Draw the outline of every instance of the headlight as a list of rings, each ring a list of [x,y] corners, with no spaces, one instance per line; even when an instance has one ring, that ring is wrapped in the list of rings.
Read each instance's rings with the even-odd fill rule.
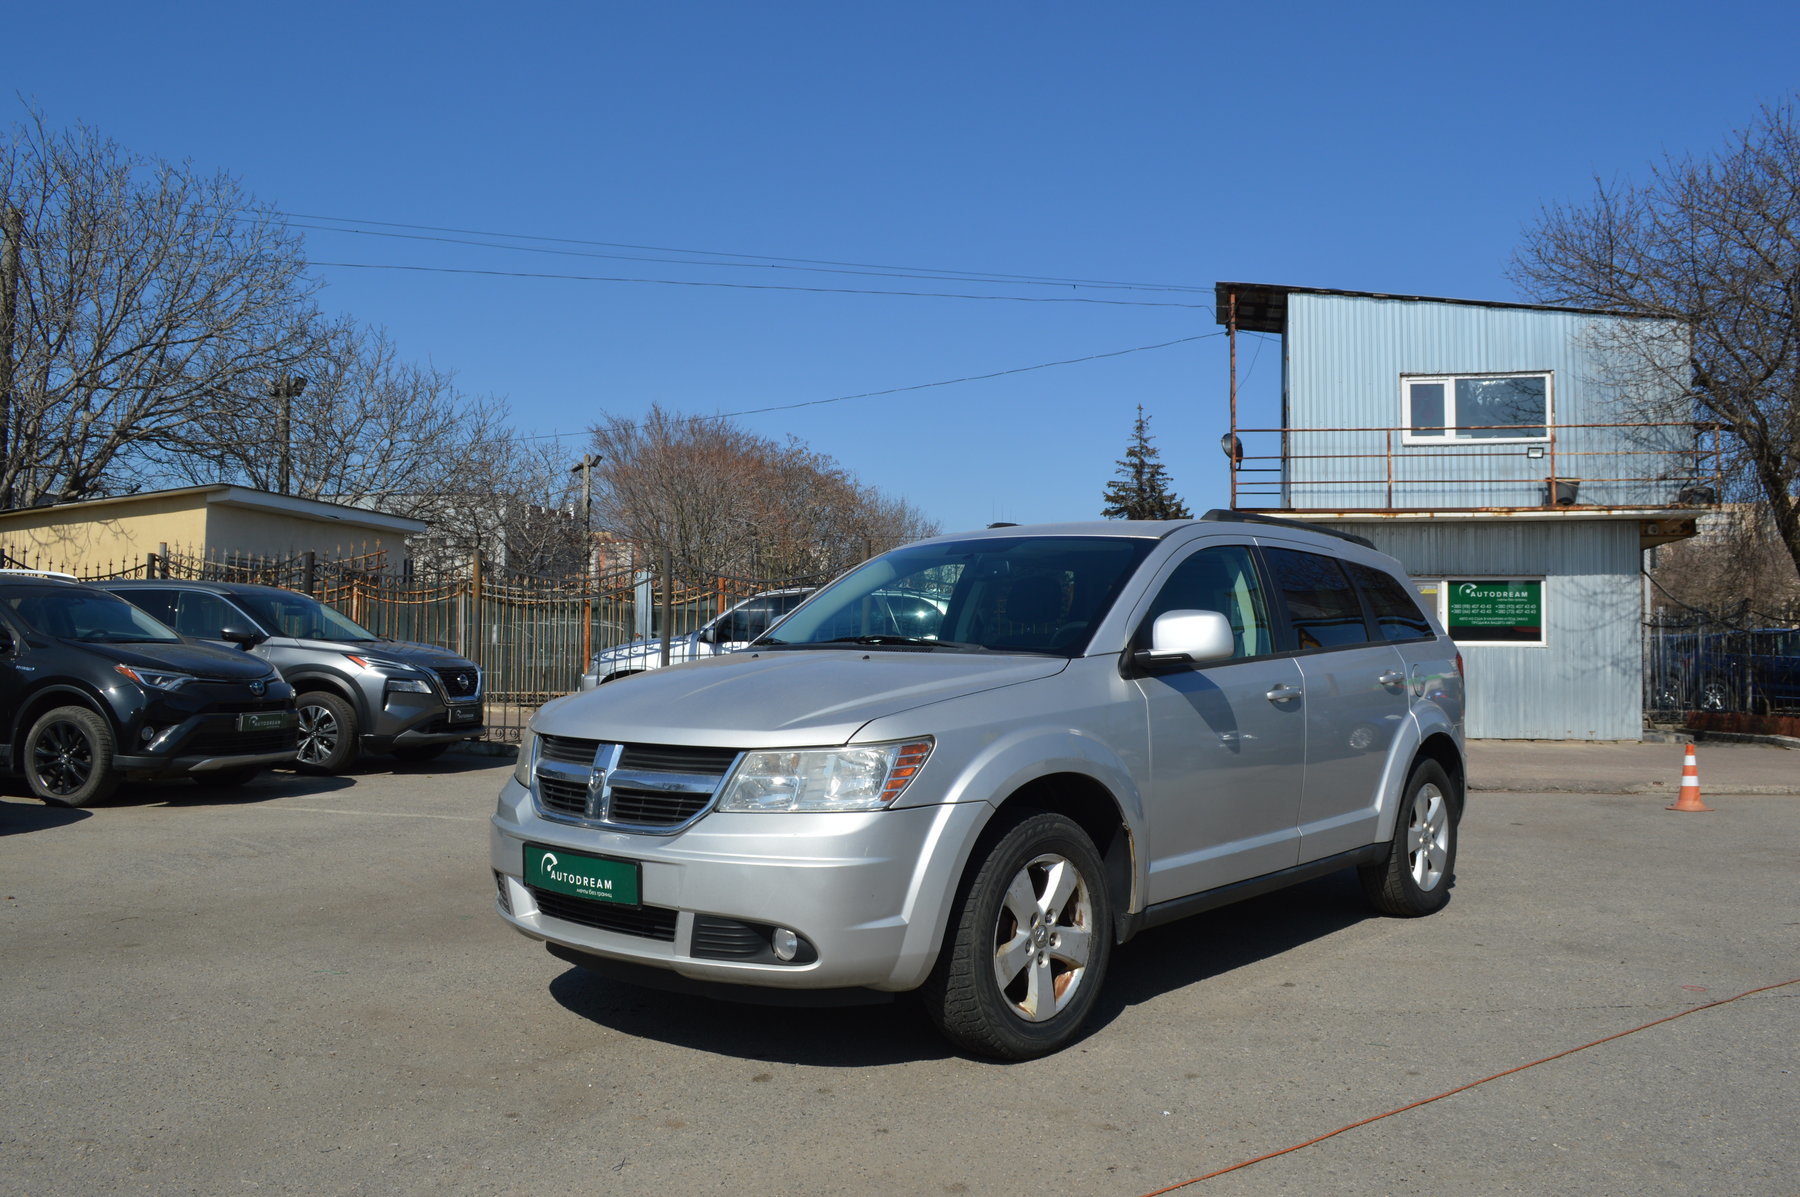
[[[531,785],[537,750],[538,735],[528,730],[523,734],[513,775],[518,784],[527,788]]]
[[[748,752],[732,777],[718,805],[719,811],[744,812],[787,811],[816,812],[881,810],[893,804],[917,774],[932,751],[933,740],[925,739],[888,744],[827,749]]]
[[[131,680],[148,688],[164,690],[175,690],[187,682],[194,680],[193,676],[175,672],[136,668],[123,664],[116,664],[115,670]]]
[[[385,681],[384,692],[407,692],[429,694],[433,692],[430,684],[425,679],[414,677],[390,677]]]

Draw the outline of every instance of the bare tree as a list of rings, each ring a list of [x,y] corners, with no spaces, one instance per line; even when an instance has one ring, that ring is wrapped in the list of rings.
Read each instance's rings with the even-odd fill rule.
[[[305,279],[297,240],[274,214],[256,202],[228,175],[201,176],[190,167],[135,157],[86,126],[55,133],[35,111],[0,143],[0,215],[4,215],[7,315],[0,323],[0,444],[0,510],[91,497],[129,486],[141,450],[180,443],[197,408],[229,395],[248,394],[304,357],[311,347],[311,283]]]
[[[1664,319],[1639,323],[1634,357],[1645,378],[1690,403],[1693,417],[1721,425],[1728,497],[1765,504],[1774,532],[1790,563],[1800,564],[1800,342],[1800,113],[1793,101],[1766,107],[1713,158],[1668,157],[1640,184],[1616,186],[1598,183],[1589,203],[1547,207],[1514,258],[1511,275],[1522,288],[1541,300]],[[1672,354],[1669,330],[1679,326],[1689,352]]]
[[[858,483],[833,460],[792,440],[783,445],[754,435],[717,418],[678,415],[655,406],[641,422],[615,417],[593,430],[593,447],[602,459],[595,472],[597,523],[652,555],[668,549],[676,573],[692,578],[722,575],[761,578],[823,578],[897,544],[936,532],[935,526],[907,504],[885,498]]]

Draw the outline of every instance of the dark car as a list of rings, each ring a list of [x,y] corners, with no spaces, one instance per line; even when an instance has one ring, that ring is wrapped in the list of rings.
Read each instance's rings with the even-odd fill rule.
[[[264,767],[295,759],[298,723],[293,690],[268,663],[230,648],[192,643],[122,599],[90,587],[43,576],[0,575],[0,767],[23,775],[34,796],[64,805],[81,806],[106,798],[122,781],[187,776],[202,784],[239,784]]]
[[[223,582],[153,579],[89,583],[130,601],[187,636],[232,643],[273,665],[296,690],[300,723],[299,764],[329,774],[348,768],[362,752],[388,752],[410,762],[433,758],[454,744],[484,734],[481,671],[473,662],[443,647],[382,639],[330,606],[306,594],[275,587]]]
[[[1707,634],[1689,638],[1685,674],[1692,688],[1694,708],[1707,711],[1747,711],[1760,714],[1800,707],[1800,629],[1765,628]]]

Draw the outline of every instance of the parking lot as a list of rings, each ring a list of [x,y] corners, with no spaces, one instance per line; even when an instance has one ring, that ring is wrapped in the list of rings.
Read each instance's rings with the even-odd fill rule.
[[[484,821],[510,761],[473,755],[390,771],[378,761],[343,778],[271,774],[234,793],[178,784],[127,786],[112,803],[86,812],[49,808],[5,788],[0,803],[0,1193],[786,1193],[1149,1194],[1670,1016],[1691,1012],[1179,1190],[1184,1193],[1794,1194],[1800,1170],[1796,1085],[1800,962],[1800,796],[1706,794],[1714,814],[1671,814],[1661,794],[1478,792],[1471,796],[1454,899],[1441,915],[1412,922],[1369,917],[1348,873],[1145,934],[1119,952],[1092,1034],[1064,1054],[1010,1067],[955,1056],[909,1005],[798,1012],[611,988],[556,960],[494,917]]]

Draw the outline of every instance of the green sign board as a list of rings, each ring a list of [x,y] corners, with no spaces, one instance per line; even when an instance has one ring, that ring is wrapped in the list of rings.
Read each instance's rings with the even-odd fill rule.
[[[1446,583],[1447,593],[1448,629],[1453,639],[1475,641],[1538,642],[1543,639],[1542,580],[1451,580]]]
[[[588,856],[560,849],[552,850],[529,844],[524,851],[524,880],[530,886],[591,901],[634,906],[639,903],[639,866],[634,862]]]

